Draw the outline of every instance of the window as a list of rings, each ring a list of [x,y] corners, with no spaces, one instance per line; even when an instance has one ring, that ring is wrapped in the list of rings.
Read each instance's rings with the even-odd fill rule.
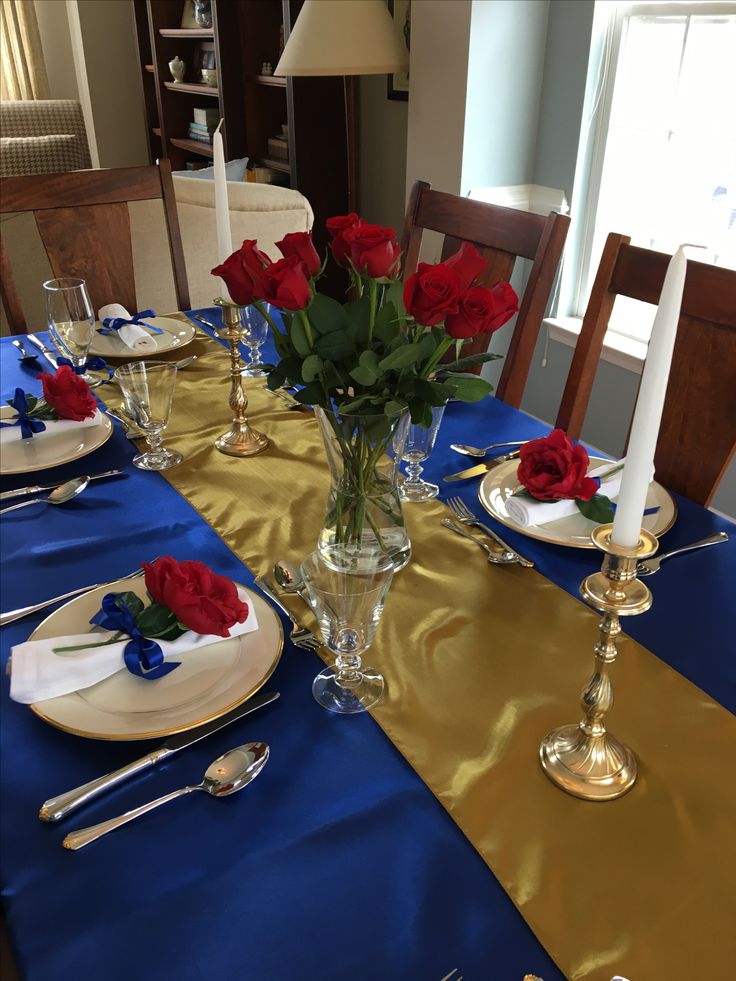
[[[596,112],[598,129],[592,157],[585,231],[575,293],[567,307],[572,314],[582,317],[607,233],[615,231],[630,235],[633,244],[672,253],[682,241],[705,245],[702,261],[736,268],[736,3],[673,3],[611,4],[606,63]],[[653,306],[618,297],[608,332],[641,344],[648,340],[655,311]]]

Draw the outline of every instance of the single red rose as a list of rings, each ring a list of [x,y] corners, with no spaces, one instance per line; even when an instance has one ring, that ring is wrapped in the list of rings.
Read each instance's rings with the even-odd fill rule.
[[[396,273],[401,249],[397,243],[395,229],[363,223],[351,227],[343,233],[343,239],[349,250],[351,262],[357,272],[375,279],[390,277]]]
[[[245,621],[249,613],[248,605],[239,599],[235,585],[227,578],[217,575],[202,562],[190,560],[179,562],[170,556],[159,558],[152,564],[143,563],[146,587],[152,599],[172,611],[183,625],[197,633],[228,637],[232,626]]]
[[[272,304],[278,308],[290,311],[298,311],[306,308],[312,297],[312,292],[303,263],[296,255],[275,261],[264,272],[264,282],[262,292],[256,294],[257,298]]]
[[[314,277],[320,271],[321,261],[313,243],[311,232],[296,232],[285,235],[283,239],[276,244],[283,256],[288,257],[295,255],[301,260],[309,277]]]
[[[237,304],[244,306],[250,305],[254,298],[260,298],[259,293],[263,292],[263,272],[271,263],[270,257],[257,248],[256,240],[245,240],[239,250],[235,252],[222,263],[211,270],[212,274],[220,277],[224,280],[231,298]]]
[[[97,410],[97,403],[84,379],[75,373],[69,365],[61,365],[54,375],[47,373],[42,373],[37,376],[42,382],[44,399],[56,412],[59,418],[80,421],[93,416]]]
[[[598,490],[598,481],[586,476],[589,465],[589,458],[584,446],[573,444],[562,429],[555,429],[548,436],[523,443],[520,449],[520,463],[517,473],[519,481],[534,498],[543,501],[554,501],[568,499],[590,500]]]
[[[419,263],[417,271],[405,281],[403,296],[406,310],[419,324],[426,326],[434,326],[445,320],[448,315],[456,313],[462,291],[456,274],[444,264],[431,265],[424,263]]]
[[[453,270],[459,281],[461,289],[466,290],[476,281],[488,264],[475,246],[468,242],[463,242],[458,252],[453,255],[443,262],[444,266]]]
[[[471,338],[480,333],[492,333],[505,323],[518,309],[516,293],[507,283],[500,283],[491,288],[481,286],[471,287],[460,298],[458,312],[448,315],[445,321],[445,329],[450,336],[456,339]]]
[[[342,216],[335,216],[326,220],[326,228],[332,240],[331,247],[334,259],[340,266],[349,267],[350,249],[344,238],[344,233],[351,228],[362,223],[362,219],[355,213],[350,213]]]

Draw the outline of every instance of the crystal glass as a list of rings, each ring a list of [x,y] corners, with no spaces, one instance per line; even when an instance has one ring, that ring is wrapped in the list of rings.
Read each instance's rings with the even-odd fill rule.
[[[432,425],[426,428],[420,425],[410,424],[401,459],[407,463],[406,476],[400,488],[401,499],[408,502],[422,502],[438,497],[440,487],[420,478],[424,468],[420,465],[427,460],[433,449],[444,412],[445,406],[432,407]]]
[[[49,280],[42,285],[45,293],[48,327],[54,344],[62,356],[68,358],[76,369],[85,365],[88,358],[89,349],[95,333],[95,318],[85,281],[81,279],[71,278]],[[79,374],[91,388],[101,384],[102,379],[85,372]]]
[[[268,330],[268,324],[264,316],[259,312],[255,306],[242,307],[240,316],[243,333],[243,340],[249,350],[249,360],[241,374],[247,377],[266,377],[268,365],[261,361],[260,349],[266,339]]]
[[[394,571],[394,564],[388,555],[377,556],[371,566],[340,546],[334,546],[327,556],[315,550],[302,564],[301,573],[325,643],[336,656],[335,666],[326,668],[317,675],[312,686],[313,696],[320,705],[333,712],[341,714],[357,714],[373,706],[382,698],[385,685],[383,676],[371,667],[362,667],[360,655],[368,649],[375,636]]]
[[[119,385],[124,397],[128,413],[146,437],[149,448],[143,453],[136,456],[132,461],[139,469],[158,471],[169,469],[182,461],[182,454],[162,447],[162,433],[167,426],[172,402],[177,369],[174,363],[138,361],[118,368],[114,376]]]

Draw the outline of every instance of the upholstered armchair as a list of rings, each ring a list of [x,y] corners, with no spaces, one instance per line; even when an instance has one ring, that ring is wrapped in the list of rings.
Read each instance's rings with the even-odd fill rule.
[[[91,162],[81,105],[75,100],[36,100],[32,101],[5,101],[0,104],[0,176],[6,176],[50,173],[90,168]]]

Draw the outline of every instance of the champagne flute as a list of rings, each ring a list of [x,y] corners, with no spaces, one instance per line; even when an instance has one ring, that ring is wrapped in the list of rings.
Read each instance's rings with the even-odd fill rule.
[[[335,666],[324,668],[313,681],[312,690],[315,699],[322,707],[339,714],[354,714],[362,712],[376,704],[383,695],[385,684],[383,676],[373,668],[361,666],[361,656],[374,640],[393,575],[394,563],[388,554],[377,555],[370,563],[360,561],[347,549],[338,545],[330,548],[326,557],[315,550],[301,565],[301,574],[325,644],[336,656]]]
[[[260,349],[267,338],[268,324],[265,318],[254,305],[241,308],[240,318],[243,331],[243,339],[249,350],[249,360],[241,374],[247,377],[265,377],[268,373],[267,368],[271,367],[262,362],[260,356]]]
[[[439,496],[439,486],[424,480],[420,476],[423,471],[421,464],[427,460],[433,449],[446,405],[432,407],[432,424],[428,427],[410,424],[401,460],[407,463],[405,479],[400,488],[400,499],[409,502],[424,502]]]
[[[142,470],[163,471],[176,465],[184,459],[179,452],[166,449],[162,445],[162,434],[168,423],[177,371],[175,363],[137,361],[118,368],[114,376],[123,394],[128,412],[145,435],[149,449],[133,458],[133,464]]]
[[[62,356],[70,360],[75,371],[92,388],[102,384],[102,379],[79,370],[86,364],[90,347],[95,334],[95,318],[85,281],[77,278],[62,278],[47,281],[43,285],[46,301],[47,321],[52,340]]]

